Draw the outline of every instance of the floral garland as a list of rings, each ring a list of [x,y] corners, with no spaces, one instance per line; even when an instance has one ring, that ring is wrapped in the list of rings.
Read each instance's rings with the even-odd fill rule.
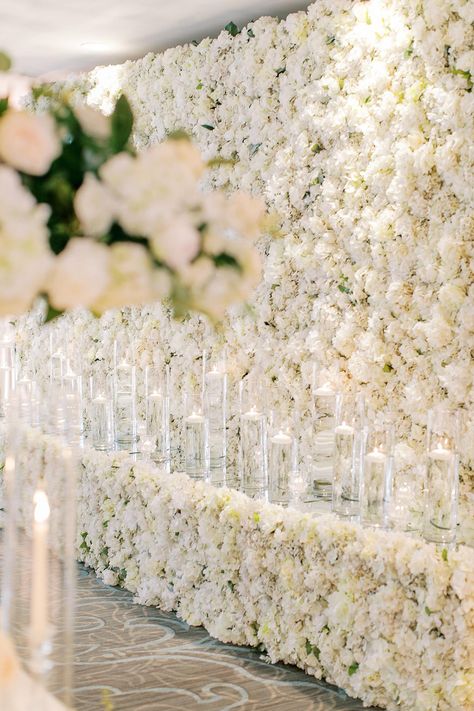
[[[72,105],[63,91],[36,89],[37,113],[10,108],[7,100],[0,100],[0,316],[25,312],[40,293],[49,300],[48,319],[80,305],[99,315],[111,307],[138,305],[164,300],[170,303],[176,316],[184,317],[191,308],[205,313],[213,319],[221,319],[230,303],[244,301],[261,276],[260,258],[253,244],[262,227],[264,212],[263,204],[238,191],[227,198],[222,191],[202,192],[199,184],[207,166],[183,132],[136,155],[128,143],[134,120],[126,97],[119,97],[110,118],[85,105]]]
[[[474,551],[466,547],[450,552],[401,534],[365,529],[327,515],[315,519],[301,512],[251,500],[238,492],[193,481],[183,474],[165,474],[145,463],[133,462],[124,452],[113,456],[87,449],[82,454],[79,484],[78,535],[78,556],[110,585],[121,585],[134,593],[137,602],[175,611],[191,625],[203,625],[215,637],[229,643],[260,647],[272,662],[281,661],[297,665],[309,673],[338,685],[367,704],[400,711],[471,711],[474,692],[474,668],[472,662],[472,642],[474,638]],[[57,463],[62,444],[56,438],[29,431],[19,451],[26,520],[37,475],[38,456],[42,456],[49,498],[60,501],[64,491]]]

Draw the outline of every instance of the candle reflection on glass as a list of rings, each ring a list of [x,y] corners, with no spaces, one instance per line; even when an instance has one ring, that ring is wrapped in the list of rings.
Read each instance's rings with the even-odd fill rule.
[[[40,672],[44,670],[41,663],[44,645],[48,640],[48,617],[49,611],[48,604],[48,578],[49,572],[48,545],[50,510],[48,498],[44,490],[38,487],[33,498],[33,540],[32,563],[32,580],[30,614],[30,640],[33,671]]]

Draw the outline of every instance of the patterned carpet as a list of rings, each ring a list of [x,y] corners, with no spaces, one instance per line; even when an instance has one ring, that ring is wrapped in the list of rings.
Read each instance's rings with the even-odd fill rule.
[[[347,697],[345,693],[316,680],[293,667],[267,664],[256,650],[223,644],[210,637],[203,628],[190,627],[171,613],[164,613],[157,609],[133,604],[131,594],[122,590],[105,586],[96,578],[94,573],[79,565],[76,626],[76,642],[74,672],[74,708],[80,711],[228,711],[235,708],[250,711],[362,711],[362,704]],[[30,581],[23,575],[20,597],[26,597]],[[54,689],[54,681],[50,680],[50,688]]]
[[[229,711],[234,708],[249,711],[360,711],[363,705],[349,699],[343,692],[323,684],[296,669],[282,665],[270,665],[261,660],[259,653],[250,649],[221,644],[213,639],[201,628],[192,628],[178,619],[174,614],[164,613],[156,609],[133,605],[130,594],[124,591],[105,587],[89,572],[81,568],[79,586],[78,629],[75,671],[76,705],[79,711],[97,711],[104,709],[118,711],[200,711]]]

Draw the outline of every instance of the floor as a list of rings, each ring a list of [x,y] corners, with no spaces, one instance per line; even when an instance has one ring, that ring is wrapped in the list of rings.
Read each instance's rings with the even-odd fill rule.
[[[349,699],[343,692],[315,680],[295,668],[265,663],[254,650],[222,644],[213,639],[201,628],[191,628],[173,614],[133,604],[129,592],[106,587],[96,579],[94,574],[81,567],[79,584],[78,629],[75,674],[75,701],[78,710],[89,711],[153,711],[197,710],[228,711],[232,709],[286,711],[362,711],[362,704]]]
[[[104,586],[93,573],[78,564],[78,583],[73,695],[75,710],[80,711],[228,711],[235,709],[254,711],[362,711],[362,704],[347,697],[344,692],[316,680],[293,667],[267,664],[256,650],[223,644],[210,637],[203,628],[192,628],[171,613],[164,613],[157,609],[133,604],[131,594],[123,590]],[[27,578],[23,574],[20,597],[25,604],[29,586]],[[51,615],[60,629],[59,615]],[[19,618],[23,617],[28,605],[20,605],[24,609]],[[20,566],[29,569],[27,562]]]

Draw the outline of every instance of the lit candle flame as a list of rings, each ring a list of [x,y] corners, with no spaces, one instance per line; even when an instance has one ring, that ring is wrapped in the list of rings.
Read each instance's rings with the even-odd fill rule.
[[[34,509],[34,518],[35,522],[40,524],[45,522],[49,519],[50,513],[50,508],[48,498],[45,492],[41,490],[37,490],[34,495],[33,499]]]

